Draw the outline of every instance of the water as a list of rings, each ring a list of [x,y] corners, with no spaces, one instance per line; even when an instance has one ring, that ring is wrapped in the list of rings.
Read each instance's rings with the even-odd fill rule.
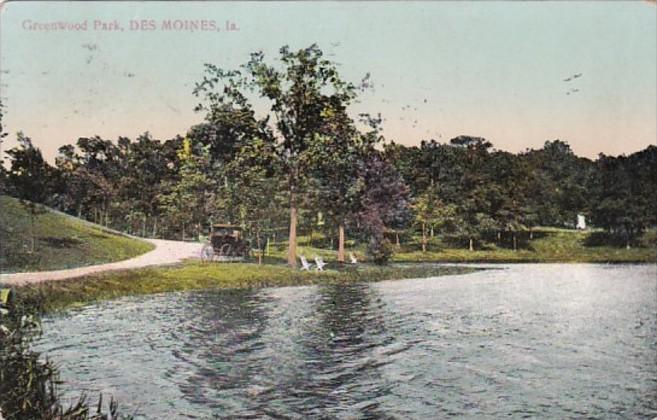
[[[122,299],[95,305],[45,320],[43,338],[39,346],[60,365],[68,397],[79,393],[114,395],[125,412],[152,419],[264,417],[279,418],[440,418],[450,416],[465,418],[652,418],[657,416],[657,265],[516,265],[467,275],[344,286],[297,287],[259,290],[190,292]]]

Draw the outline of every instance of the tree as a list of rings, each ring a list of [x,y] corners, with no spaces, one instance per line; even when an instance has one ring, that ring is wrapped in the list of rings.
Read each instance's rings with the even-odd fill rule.
[[[420,225],[422,238],[421,239],[422,252],[426,252],[428,239],[428,227],[437,224],[441,215],[440,210],[441,205],[435,185],[432,185],[415,199],[413,207],[415,214],[415,222]]]
[[[4,160],[4,156],[0,156],[0,194],[4,193],[6,188],[7,176],[6,171],[3,164]],[[0,98],[0,150],[2,150],[2,144],[5,137],[9,134],[5,131],[5,127],[3,125],[4,109],[3,111],[4,106]]]
[[[545,142],[544,147],[539,150],[531,150],[519,156],[526,161],[533,172],[532,184],[529,188],[530,193],[527,198],[529,206],[535,211],[538,223],[545,225],[559,226],[572,225],[577,214],[588,211],[591,200],[591,195],[587,185],[594,169],[593,162],[587,159],[577,157],[566,142],[559,140]]]
[[[148,132],[138,136],[135,142],[131,142],[127,139],[123,139],[124,151],[125,171],[119,182],[119,193],[123,206],[127,207],[126,214],[141,216],[141,236],[147,236],[147,220],[150,219],[152,223],[151,235],[156,237],[158,220],[160,215],[160,207],[158,199],[163,183],[172,177],[173,170],[168,167],[168,161],[163,152],[163,146],[158,140],[154,140]]]
[[[657,181],[650,176],[650,171],[654,176],[655,172],[654,166],[657,161],[657,148],[652,146],[644,151],[629,156],[609,157],[601,154],[597,162],[598,168],[597,204],[593,207],[592,216],[593,223],[606,229],[608,233],[623,239],[626,247],[630,248],[632,242],[648,227],[657,223],[657,217],[655,213],[654,197],[657,192]]]
[[[119,208],[118,197],[120,180],[126,172],[126,165],[120,150],[116,145],[109,140],[105,140],[97,136],[79,138],[77,142],[77,148],[80,152],[78,159],[78,166],[74,176],[79,177],[78,182],[83,185],[90,213],[92,212],[94,222],[107,226],[111,225],[110,218],[112,210]],[[91,214],[87,215],[91,218]]]
[[[204,96],[207,105],[199,105],[196,109],[208,111],[209,120],[214,113],[226,110],[252,116],[253,110],[246,95],[250,92],[268,101],[269,110],[261,126],[273,123],[271,131],[276,139],[276,154],[286,180],[289,199],[289,232],[288,265],[296,267],[297,218],[300,193],[306,180],[306,165],[305,153],[324,123],[323,113],[327,103],[337,102],[347,106],[355,97],[355,86],[341,80],[335,64],[323,58],[323,53],[316,44],[294,52],[285,46],[280,49],[280,67],[266,63],[263,52],[251,53],[251,59],[238,70],[227,71],[206,63],[206,77],[195,89],[195,94]]]
[[[181,164],[179,180],[171,181],[158,196],[162,210],[170,223],[179,223],[181,228],[181,238],[185,240],[187,226],[192,226],[197,236],[201,233],[201,228],[205,223],[209,223],[209,218],[215,208],[215,183],[211,177],[212,171],[209,155],[208,146],[201,147],[199,151],[195,152],[189,139],[185,139],[182,148],[178,153]]]
[[[51,185],[51,179],[54,175],[54,170],[43,158],[41,151],[34,147],[30,138],[19,132],[17,136],[18,146],[11,149],[6,152],[10,157],[11,165],[7,176],[11,194],[18,198],[30,214],[30,252],[34,252],[36,244],[35,231],[35,223],[37,216],[44,213],[45,209],[42,204],[46,203],[50,197]]]
[[[530,185],[532,181],[532,174],[526,161],[510,153],[502,151],[492,152],[485,168],[489,182],[488,194],[490,206],[490,214],[497,226],[498,245],[501,241],[501,233],[511,233],[512,247],[515,252],[518,247],[517,233],[525,230],[534,223],[533,211],[527,200]]]
[[[377,263],[386,263],[392,254],[389,242],[385,237],[386,229],[404,226],[410,218],[409,203],[409,190],[393,166],[387,162],[377,153],[373,153],[362,165],[359,182],[361,202],[358,217],[361,228],[369,238],[367,250],[369,256]]]
[[[458,231],[461,235],[468,239],[468,249],[473,252],[475,240],[479,240],[486,231],[494,229],[495,223],[492,217],[491,206],[491,184],[485,172],[479,169],[485,166],[489,159],[489,149],[493,144],[480,137],[460,136],[451,140],[450,144],[457,153],[458,165],[462,168],[460,182],[462,190],[457,204],[459,216]]]
[[[373,130],[365,135],[358,132],[351,118],[347,115],[344,106],[336,100],[324,110],[325,123],[315,141],[309,147],[307,155],[310,162],[310,171],[313,176],[313,181],[311,190],[315,191],[315,199],[324,216],[338,225],[338,250],[337,259],[339,263],[345,263],[345,228],[348,218],[357,212],[360,204],[358,184],[359,170],[359,164],[364,161],[369,154],[374,153],[374,145],[379,141],[378,128],[378,121],[372,119],[366,115],[362,116]]]
[[[281,218],[281,210],[285,208],[284,199],[279,193],[281,180],[275,167],[276,162],[275,155],[270,143],[255,140],[242,147],[231,162],[227,164],[224,174],[232,185],[240,192],[231,202],[231,207],[238,209],[239,221],[255,239],[255,244],[258,251],[258,264],[262,263],[262,258],[264,247],[263,234],[267,231],[274,229]]]

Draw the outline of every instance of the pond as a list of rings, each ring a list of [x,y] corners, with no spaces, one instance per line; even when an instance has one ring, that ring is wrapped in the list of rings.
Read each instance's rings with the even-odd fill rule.
[[[271,289],[202,291],[127,298],[101,303],[45,319],[43,336],[38,347],[59,364],[67,397],[82,391],[118,398],[123,411],[142,418],[234,418],[245,417],[432,418],[454,416],[465,418],[534,417],[567,418],[571,417],[650,418],[657,416],[657,265],[528,264],[510,265],[465,275],[340,286],[295,287]]]

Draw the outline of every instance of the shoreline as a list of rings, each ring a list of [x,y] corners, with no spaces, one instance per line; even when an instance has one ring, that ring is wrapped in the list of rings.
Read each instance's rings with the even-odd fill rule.
[[[330,267],[323,272],[310,272],[291,269],[283,265],[268,264],[258,265],[250,263],[209,263],[194,261],[186,261],[180,264],[158,267],[153,267],[107,272],[69,279],[12,286],[7,284],[0,287],[12,287],[17,304],[33,308],[40,313],[48,313],[62,311],[100,301],[109,300],[121,297],[193,290],[212,289],[244,289],[274,287],[306,286],[328,284],[344,284],[360,282],[372,282],[469,274],[487,268],[461,266],[416,264],[405,266],[394,263],[387,266],[378,266],[362,264],[357,267],[345,266],[338,269]]]
[[[394,261],[384,266],[362,263],[357,266],[345,265],[337,268],[332,263],[325,272],[305,271],[289,268],[281,261],[276,260],[260,265],[253,263],[211,263],[194,260],[187,260],[171,265],[154,266],[102,272],[67,279],[25,284],[7,284],[0,283],[0,287],[13,289],[15,298],[19,304],[35,309],[39,313],[59,312],[100,301],[110,300],[122,297],[207,289],[250,289],[257,288],[307,286],[327,284],[346,284],[360,282],[374,282],[471,274],[483,270],[499,269],[511,265],[553,265],[557,264],[570,265],[586,264],[599,265],[656,265],[655,261],[607,261],[603,262],[593,261],[487,261]]]

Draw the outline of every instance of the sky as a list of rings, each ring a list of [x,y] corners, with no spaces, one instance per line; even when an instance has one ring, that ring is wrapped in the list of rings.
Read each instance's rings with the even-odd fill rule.
[[[514,152],[541,147],[546,140],[566,140],[578,155],[594,158],[600,153],[615,155],[635,152],[657,142],[657,8],[652,1],[544,1],[302,2],[8,2],[0,10],[0,91],[6,114],[3,124],[10,135],[2,146],[5,150],[14,146],[16,132],[23,131],[51,162],[61,145],[74,143],[79,137],[98,135],[111,140],[123,135],[132,138],[146,131],[160,139],[171,138],[203,120],[203,114],[193,110],[198,101],[192,93],[195,83],[202,80],[204,62],[232,70],[248,60],[250,52],[261,50],[272,61],[283,44],[297,50],[316,42],[331,60],[337,62],[344,78],[358,83],[369,72],[375,88],[361,95],[352,112],[382,113],[385,138],[412,146],[427,138],[443,142],[462,134],[485,137],[498,149]],[[213,30],[188,30],[184,22],[202,20]],[[59,22],[73,25],[67,30],[53,30]]]

